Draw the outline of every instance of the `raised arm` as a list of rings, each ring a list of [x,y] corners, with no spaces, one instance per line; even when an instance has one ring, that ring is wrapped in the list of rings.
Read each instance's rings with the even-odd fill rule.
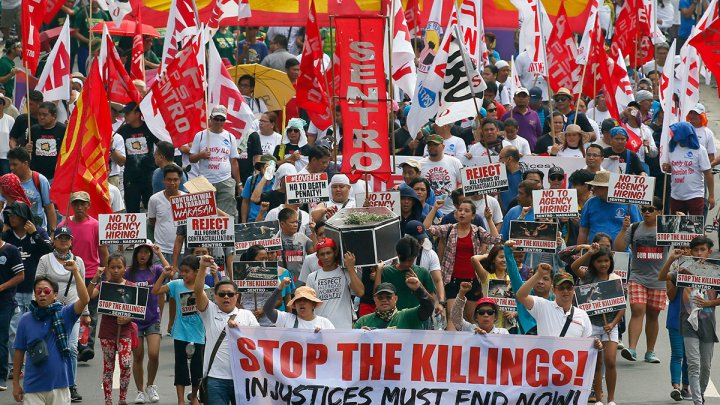
[[[626,238],[626,234],[627,230],[631,227],[631,221],[629,216],[625,216],[621,229],[617,235],[614,241],[613,245],[613,249],[620,252],[625,251],[627,247]],[[629,242],[632,243],[632,241]]]
[[[291,280],[287,277],[279,282],[278,286],[273,292],[263,305],[263,311],[269,320],[274,323],[277,322],[278,316],[278,312],[276,308],[276,305],[280,298],[283,290],[290,284]]]
[[[204,290],[205,284],[204,282],[207,269],[213,265],[214,265],[214,259],[210,255],[205,255],[200,258],[200,268],[196,276],[194,286],[194,293],[196,300],[196,306],[199,312],[203,312],[207,309],[209,300]]]
[[[170,266],[166,266],[163,271],[158,278],[158,279],[153,286],[152,290],[152,294],[157,295],[164,294],[169,292],[169,287],[163,283],[165,279],[172,279],[174,271],[174,267]]]
[[[546,275],[551,278],[552,267],[546,263],[541,263],[537,268],[533,276],[525,282],[516,294],[516,298],[527,310],[531,310],[534,305],[534,299],[530,295],[530,293],[539,280],[546,276]]]

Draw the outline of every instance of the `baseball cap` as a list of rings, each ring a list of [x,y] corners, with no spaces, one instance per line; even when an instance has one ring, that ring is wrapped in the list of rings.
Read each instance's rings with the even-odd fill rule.
[[[421,171],[421,167],[420,162],[414,159],[410,159],[412,160],[408,160],[398,165],[398,167],[402,168],[404,166],[409,166],[414,168],[418,170],[419,171]]]
[[[135,110],[138,106],[136,102],[130,102],[125,105],[121,112],[124,114],[126,114]]]
[[[70,196],[70,202],[79,201],[90,202],[90,197],[88,193],[84,191],[79,191],[72,193]]]
[[[530,94],[530,93],[527,89],[523,87],[520,87],[515,90],[514,95],[525,94],[529,96]]]
[[[277,162],[276,158],[270,154],[266,154],[261,156],[258,162],[256,162],[254,166],[256,170],[260,170],[259,168],[263,165],[268,163],[272,161]]]
[[[618,122],[613,118],[608,118],[604,120],[603,120],[601,124],[601,132],[608,132],[613,128],[619,126]]]
[[[554,275],[553,280],[553,286],[556,287],[563,283],[568,282],[574,285],[574,280],[572,276],[572,275],[567,272],[563,271],[559,271]]]
[[[564,176],[565,174],[564,169],[558,166],[552,166],[548,171],[548,178],[552,177],[554,175],[560,175]]]
[[[56,238],[63,235],[72,238],[72,233],[69,227],[65,226],[61,226],[57,228],[56,229],[54,235]]]
[[[480,306],[484,304],[487,305],[487,304],[492,305],[496,312],[496,315],[499,311],[499,308],[497,303],[494,299],[487,297],[483,297],[476,301],[476,307],[475,311],[477,311]]]
[[[375,288],[374,295],[379,295],[377,294],[385,292],[387,293],[396,294],[396,289],[395,287],[392,283],[386,282],[382,283],[381,283]]]
[[[585,169],[577,170],[570,175],[569,180],[573,185],[577,185],[584,184],[588,182],[593,181],[595,177],[593,173]]]
[[[227,109],[225,106],[219,105],[213,108],[210,115],[211,119],[213,117],[219,116],[225,118],[227,118]]]
[[[152,250],[153,243],[151,240],[147,239],[144,242],[138,243],[134,245],[133,250],[135,250],[141,247],[146,246],[150,248]]]
[[[404,229],[406,235],[411,236],[419,241],[422,241],[421,246],[426,249],[432,249],[432,244],[426,232],[426,228],[424,226],[422,222],[415,220],[411,220],[406,223]]]
[[[498,60],[495,64],[495,66],[498,70],[510,66],[508,62],[504,60]]]
[[[690,110],[690,111],[695,112],[699,114],[702,114],[706,112],[704,105],[700,103],[696,103]]]
[[[441,135],[435,134],[433,134],[429,136],[426,142],[427,143],[433,143],[440,144],[444,144],[444,139]]]
[[[543,92],[542,94],[542,89],[536,86],[529,89],[529,94],[531,99],[535,101],[538,101],[542,100]]]
[[[635,101],[639,102],[647,100],[653,100],[653,95],[650,91],[644,90],[639,90],[635,95]]]

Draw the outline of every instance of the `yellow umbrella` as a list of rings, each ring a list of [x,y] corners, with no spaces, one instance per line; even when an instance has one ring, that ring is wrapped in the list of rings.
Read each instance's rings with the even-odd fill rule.
[[[240,77],[247,74],[253,76],[255,80],[254,97],[262,99],[266,105],[269,111],[282,110],[290,99],[295,96],[295,89],[285,72],[273,69],[257,64],[245,64],[232,67],[228,69],[229,73],[233,78],[236,83]]]

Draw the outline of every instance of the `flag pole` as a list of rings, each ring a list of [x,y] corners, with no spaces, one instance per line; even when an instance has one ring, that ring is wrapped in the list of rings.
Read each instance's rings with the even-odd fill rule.
[[[473,102],[475,107],[476,113],[475,117],[476,121],[481,121],[478,119],[480,116],[480,107],[477,100],[476,93],[473,87],[469,68],[466,64],[466,59],[461,56],[467,79]],[[452,34],[456,40],[460,41],[461,36],[457,35],[459,34],[457,25],[454,25],[454,31]],[[484,145],[483,145],[486,149],[488,156],[489,163],[492,164],[493,163],[491,159],[489,149]],[[464,44],[460,43],[461,50]],[[470,66],[474,69],[476,67]]]
[[[30,70],[27,65],[27,61],[24,60],[23,63],[25,70],[26,81],[25,85],[26,89],[25,105],[27,110],[27,122],[28,126],[27,133],[27,142],[30,143],[32,142],[31,133],[31,121],[30,117],[29,104]]]
[[[332,108],[332,117],[333,139],[333,145],[332,149],[333,153],[333,158],[335,165],[337,171],[337,154],[338,150],[337,135],[337,125],[335,113],[335,103],[336,99],[335,84],[335,59],[334,61],[335,53],[335,42],[331,39],[333,39],[333,32],[335,16],[333,15],[329,15],[330,31],[330,40],[332,57],[331,58],[331,73],[333,86],[332,87],[332,96],[330,97]]]
[[[577,112],[578,110],[582,94],[582,85],[583,85],[586,74],[587,66],[587,60],[586,63],[583,67],[579,89],[577,95],[577,99],[575,107],[576,115],[575,113],[573,124],[576,124],[578,116]]]
[[[389,16],[386,16],[388,31],[387,39],[388,53],[388,73],[389,71],[388,80],[388,89],[390,102],[390,109],[389,120],[392,149],[392,153],[393,171],[396,166],[396,144],[393,112],[392,105],[394,98],[394,87],[392,73],[392,47],[393,34],[394,5],[395,1],[390,0],[390,12]]]

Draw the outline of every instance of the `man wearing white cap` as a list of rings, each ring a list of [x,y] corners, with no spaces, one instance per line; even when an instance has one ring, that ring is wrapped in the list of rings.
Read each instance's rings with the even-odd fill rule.
[[[205,177],[216,189],[215,195],[218,208],[234,217],[238,216],[236,197],[242,185],[240,177],[238,162],[239,156],[235,137],[223,129],[227,116],[227,107],[219,105],[212,109],[207,130],[202,131],[195,135],[190,152],[189,159],[191,163],[198,163],[199,174]]]
[[[511,70],[509,63],[504,60],[499,60],[494,64],[498,71],[497,72],[496,80],[498,87],[498,92],[497,99],[508,111],[511,107],[512,89],[507,80],[511,80],[510,76]]]
[[[315,222],[332,217],[339,209],[348,208],[354,208],[356,204],[355,200],[350,197],[351,185],[349,178],[343,174],[335,174],[332,178],[329,184],[331,191],[331,197],[330,201],[318,204],[314,207],[311,213]]]
[[[695,129],[698,140],[700,145],[704,146],[708,153],[709,160],[713,166],[718,164],[720,161],[715,161],[716,153],[716,148],[714,140],[714,133],[707,127],[708,121],[704,104],[698,103],[692,107],[687,116],[686,119]]]
[[[539,117],[536,111],[529,108],[530,100],[530,91],[523,87],[520,87],[515,90],[513,99],[516,107],[505,113],[502,117],[502,121],[512,118],[518,122],[518,134],[523,138],[527,140],[531,149],[534,149],[537,139],[542,136],[542,128]]]

